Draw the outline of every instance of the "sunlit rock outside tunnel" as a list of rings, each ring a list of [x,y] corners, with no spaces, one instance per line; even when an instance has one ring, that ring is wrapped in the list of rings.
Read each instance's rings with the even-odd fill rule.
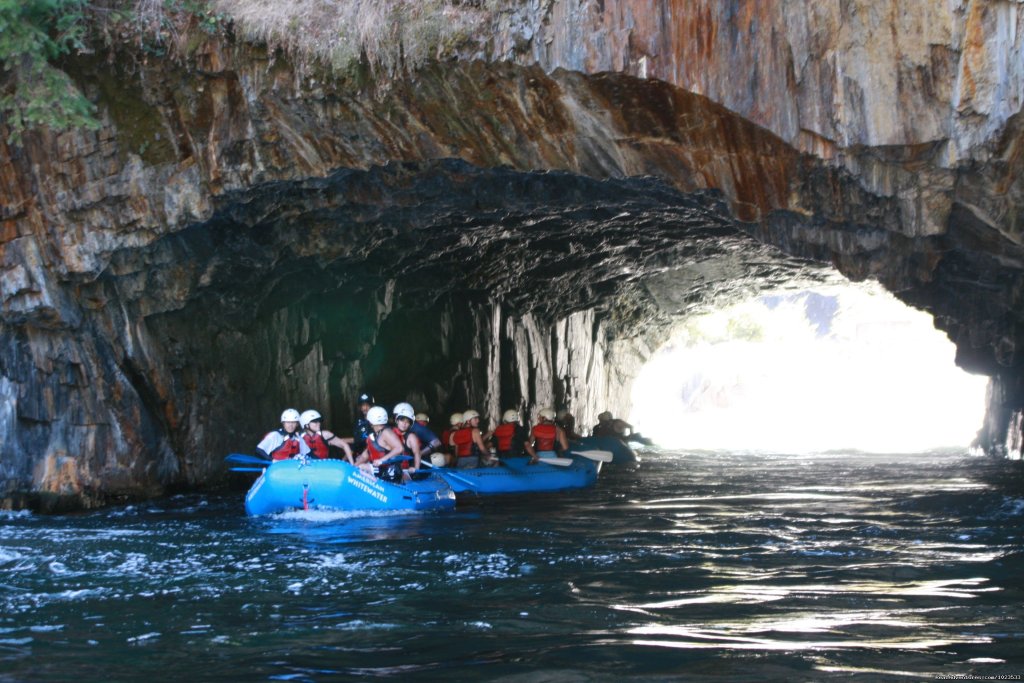
[[[821,46],[804,44],[809,22],[839,20],[842,35],[860,30],[840,18],[807,14],[794,25],[779,5],[748,16],[710,2],[672,27],[642,21],[620,42],[628,13],[509,3],[504,13],[472,5],[453,10],[473,31],[424,55],[377,63],[367,42],[343,68],[301,41],[283,39],[247,14],[246,2],[218,2],[212,29],[184,11],[163,53],[109,41],[55,63],[95,107],[96,127],[1,126],[0,479],[5,507],[59,510],[222,486],[224,453],[250,449],[285,407],[317,407],[328,425],[347,433],[361,390],[385,405],[407,400],[442,423],[450,412],[473,406],[493,422],[508,407],[532,417],[542,406],[571,410],[581,427],[607,409],[667,446],[695,448],[908,450],[952,446],[1000,454],[1019,451],[1023,386],[1019,353],[1022,253],[1017,205],[1021,193],[1019,39],[938,49],[969,31],[947,29],[964,23],[981,33],[1006,25],[1000,12],[900,18],[899,68],[918,75],[902,80],[888,74],[885,55],[866,65],[854,49],[829,58],[860,66],[841,79],[827,69]],[[755,41],[738,52],[728,32],[703,32],[701,21],[755,23],[785,28],[786,45]],[[887,312],[873,323],[855,312],[865,296],[918,312],[912,322]],[[749,306],[725,324],[731,333],[708,331],[708,317]],[[693,30],[707,37],[698,50],[675,40]],[[762,357],[742,355],[740,347],[762,341]],[[932,42],[929,55],[910,48],[918,40]],[[538,22],[538,12],[554,11],[555,22]],[[666,361],[666,347],[689,354]],[[857,338],[860,350],[835,340]]]

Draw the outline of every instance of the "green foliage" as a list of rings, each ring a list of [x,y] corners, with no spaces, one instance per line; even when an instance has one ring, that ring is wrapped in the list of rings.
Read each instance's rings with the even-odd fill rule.
[[[9,141],[18,144],[25,129],[41,125],[56,131],[79,127],[99,128],[95,107],[58,65],[60,59],[73,54],[90,52],[89,46],[110,46],[126,40],[135,40],[144,54],[163,56],[168,52],[168,44],[176,42],[184,30],[196,30],[209,35],[224,29],[227,18],[213,10],[209,0],[0,0],[0,121],[7,124],[10,131]]]
[[[86,0],[0,0],[0,114],[8,124],[11,142],[18,143],[24,130],[29,127],[40,125],[56,130],[82,126],[98,128],[94,107],[77,88],[67,75],[52,63],[72,51],[83,50],[86,31],[85,12],[87,5]]]

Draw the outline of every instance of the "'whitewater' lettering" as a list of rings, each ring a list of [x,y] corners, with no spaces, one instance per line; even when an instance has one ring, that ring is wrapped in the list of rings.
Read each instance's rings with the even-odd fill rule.
[[[388,502],[387,496],[381,488],[379,491],[375,481],[373,486],[357,476],[350,475],[348,478],[348,482],[356,488],[367,493],[376,499],[384,503]]]

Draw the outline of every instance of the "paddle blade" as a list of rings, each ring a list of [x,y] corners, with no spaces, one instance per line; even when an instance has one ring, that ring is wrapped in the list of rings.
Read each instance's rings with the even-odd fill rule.
[[[577,455],[596,461],[606,463],[612,462],[613,458],[613,453],[609,451],[599,450],[587,450],[585,451],[571,451],[572,454]]]
[[[225,457],[225,462],[232,464],[244,465],[267,466],[272,462],[249,454],[233,453]]]
[[[553,458],[540,458],[539,462],[557,466],[567,467],[573,464],[573,460],[570,458],[555,457]]]

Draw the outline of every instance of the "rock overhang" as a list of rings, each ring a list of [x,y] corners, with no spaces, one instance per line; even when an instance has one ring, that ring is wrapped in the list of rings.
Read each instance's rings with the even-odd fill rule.
[[[1016,397],[1019,272],[1012,247],[1019,117],[963,170],[950,166],[942,141],[831,150],[824,160],[801,154],[783,140],[708,99],[658,80],[483,62],[428,63],[377,90],[298,74],[286,60],[253,46],[210,42],[195,50],[194,63],[148,64],[90,91],[111,113],[99,134],[30,135],[23,150],[3,147],[4,235],[5,334],[19,342],[5,359],[6,392],[33,423],[46,454],[86,449],[80,486],[103,482],[103,451],[140,481],[200,483],[215,476],[207,452],[245,436],[283,393],[331,403],[335,420],[346,415],[348,395],[377,375],[398,386],[416,367],[389,368],[389,349],[401,348],[405,328],[427,337],[431,321],[440,321],[439,340],[421,342],[419,356],[443,382],[426,381],[417,397],[438,406],[462,402],[597,405],[629,377],[611,378],[618,348],[703,305],[791,282],[833,277],[809,262],[830,263],[854,279],[877,278],[906,301],[933,312],[972,369],[1006,377],[1008,396]],[[255,409],[205,410],[233,395],[253,396]],[[218,437],[205,425],[243,414],[245,424]],[[90,74],[107,67],[96,61],[77,74],[89,92]],[[305,390],[310,386],[331,386],[326,400]],[[27,379],[27,365],[44,368],[37,381]],[[19,468],[16,485],[38,485]],[[112,99],[139,99],[139,106],[113,106]],[[227,370],[213,361],[242,354]],[[497,377],[501,390],[489,395],[488,383]],[[3,457],[16,462],[19,441]]]

